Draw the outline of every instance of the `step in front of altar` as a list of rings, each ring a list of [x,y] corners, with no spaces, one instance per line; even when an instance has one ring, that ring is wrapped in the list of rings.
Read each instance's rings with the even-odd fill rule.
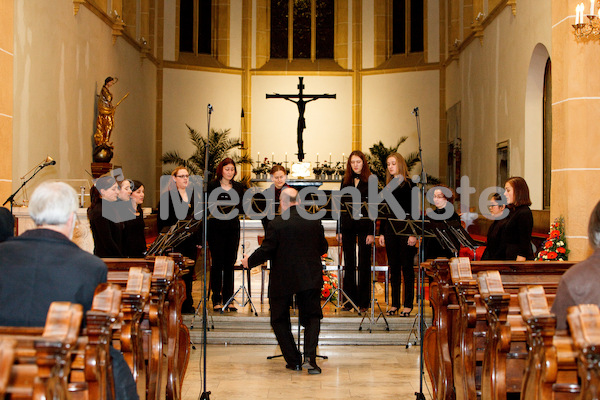
[[[385,324],[382,318],[376,323],[369,324],[369,320],[365,319],[362,325],[362,330],[359,330],[362,317],[326,317],[321,322],[321,332],[319,338],[319,345],[405,345],[416,317],[406,318],[387,318],[390,330],[386,330]],[[254,317],[250,316],[231,316],[218,314],[208,318],[207,344],[250,344],[273,345],[277,344],[275,337],[270,325],[269,317],[263,316]],[[194,318],[190,315],[185,315],[184,322],[190,329],[191,340],[195,345],[203,342],[202,319],[199,315]],[[297,341],[297,317],[292,317],[292,330]],[[411,345],[415,343],[415,331],[410,334]],[[419,329],[417,324],[414,329]]]

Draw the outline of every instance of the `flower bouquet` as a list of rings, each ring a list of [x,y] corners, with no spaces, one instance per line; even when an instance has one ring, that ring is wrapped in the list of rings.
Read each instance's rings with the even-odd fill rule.
[[[336,274],[328,271],[323,271],[323,285],[321,291],[321,299],[325,300],[329,297],[334,290],[338,288],[338,279]],[[337,297],[338,293],[337,292],[329,299],[333,302],[337,301]]]
[[[323,285],[321,291],[321,299],[326,300],[331,294],[338,286],[338,279],[336,274],[329,271],[323,270]],[[325,253],[321,258],[322,263],[326,265],[334,265],[334,260]],[[331,301],[333,302],[337,301],[337,292],[332,296]]]
[[[550,228],[548,238],[543,244],[543,249],[539,251],[535,259],[536,260],[554,261],[558,260],[559,261],[568,260],[568,255],[569,251],[567,248],[564,230],[564,218],[561,216],[554,221]]]

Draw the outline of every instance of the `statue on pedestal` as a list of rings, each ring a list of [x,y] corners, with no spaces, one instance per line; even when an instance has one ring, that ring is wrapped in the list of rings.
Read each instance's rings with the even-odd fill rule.
[[[115,77],[108,77],[106,78],[98,99],[98,113],[96,125],[96,131],[94,135],[94,141],[95,145],[93,153],[93,161],[97,163],[109,163],[113,156],[113,145],[110,141],[110,137],[114,126],[114,115],[117,107],[129,94],[128,92],[114,107],[112,104],[112,95],[109,89],[113,85],[119,80]]]

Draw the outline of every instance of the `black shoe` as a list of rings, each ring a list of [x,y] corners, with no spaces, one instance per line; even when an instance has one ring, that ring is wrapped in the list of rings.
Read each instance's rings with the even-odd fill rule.
[[[309,361],[305,361],[305,363],[303,365],[307,370],[309,374],[321,374],[321,369],[317,364],[315,359],[313,359]]]
[[[302,365],[300,364],[286,364],[286,368],[295,371],[301,371],[302,369]]]

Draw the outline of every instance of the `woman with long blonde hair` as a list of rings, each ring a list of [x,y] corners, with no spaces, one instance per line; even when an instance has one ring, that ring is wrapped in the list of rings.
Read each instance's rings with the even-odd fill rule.
[[[413,308],[414,298],[414,258],[416,250],[417,237],[396,235],[389,222],[385,220],[381,225],[379,240],[380,246],[385,246],[391,275],[391,288],[392,300],[391,305],[386,315],[394,315],[399,311],[401,304],[400,300],[401,286],[401,281],[403,281],[404,302],[402,311],[398,312],[400,317],[408,317]],[[409,179],[407,163],[400,153],[391,153],[386,160],[386,186],[394,179],[399,180],[399,185],[391,192],[406,214],[406,219],[412,219],[410,214],[412,209],[412,188],[416,185]]]

